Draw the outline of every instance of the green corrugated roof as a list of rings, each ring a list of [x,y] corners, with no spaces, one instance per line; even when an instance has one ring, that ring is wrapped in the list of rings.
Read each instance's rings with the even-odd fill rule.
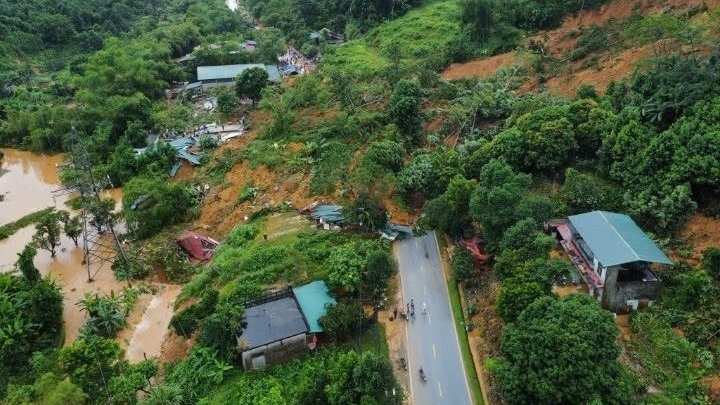
[[[310,328],[311,333],[322,332],[323,328],[319,325],[318,320],[321,316],[325,315],[325,306],[330,303],[335,305],[336,301],[328,293],[328,288],[324,281],[316,281],[309,284],[293,288],[293,291]]]
[[[569,217],[570,222],[586,243],[600,263],[606,266],[611,266],[638,261],[667,264],[673,264],[669,259],[657,246],[635,223],[629,216],[623,214],[601,211],[594,211]]]
[[[234,65],[206,66],[201,66],[197,67],[197,77],[198,81],[223,80],[236,78],[238,76],[244,71],[251,68],[259,68],[267,70],[270,82],[276,82],[280,81],[280,75],[276,65],[250,64],[236,64]]]

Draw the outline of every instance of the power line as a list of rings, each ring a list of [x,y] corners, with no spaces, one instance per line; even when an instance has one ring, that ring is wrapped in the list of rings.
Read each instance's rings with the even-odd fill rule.
[[[88,282],[92,282],[94,277],[101,268],[104,263],[115,260],[118,254],[123,262],[128,263],[125,253],[114,229],[113,220],[109,219],[106,223],[93,223],[91,207],[101,202],[100,192],[108,186],[112,187],[112,183],[108,175],[97,181],[87,150],[73,127],[71,137],[74,144],[70,154],[70,163],[58,167],[62,177],[70,183],[64,188],[52,191],[53,198],[65,195],[78,194],[81,205],[81,216],[84,254],[82,263],[86,266],[88,277]],[[95,273],[91,273],[91,266],[98,263]]]

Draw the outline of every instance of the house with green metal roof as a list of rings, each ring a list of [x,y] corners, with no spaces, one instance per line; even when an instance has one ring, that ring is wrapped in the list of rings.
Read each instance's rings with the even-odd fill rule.
[[[594,211],[568,217],[566,221],[552,221],[548,223],[551,232],[556,236],[587,284],[590,294],[600,300],[603,307],[617,313],[646,306],[658,298],[660,289],[660,280],[652,269],[673,263],[636,223],[628,216],[624,214],[602,211]]]
[[[201,66],[197,66],[197,79],[201,84],[203,90],[218,86],[233,86],[235,78],[248,69],[255,68],[265,69],[268,74],[268,80],[272,83],[280,82],[281,78],[277,65],[251,64],[235,64],[235,65]]]
[[[336,303],[329,294],[327,285],[322,281],[317,281],[298,287],[290,287],[244,302],[243,327],[234,334],[243,366],[247,370],[260,369],[269,365],[282,363],[294,357],[302,356],[315,349],[317,342],[316,334],[324,331],[318,321],[326,312],[326,305]]]

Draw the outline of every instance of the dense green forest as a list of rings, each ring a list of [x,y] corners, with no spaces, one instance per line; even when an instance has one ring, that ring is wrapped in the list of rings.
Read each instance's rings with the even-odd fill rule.
[[[646,16],[639,7],[628,18],[574,31],[579,38],[565,59],[550,57],[542,43],[524,40],[529,35],[559,26],[565,16],[600,6],[608,1],[491,0],[366,2],[302,0],[245,1],[235,14],[220,0],[89,1],[33,2],[0,3],[0,145],[39,151],[69,151],[81,140],[98,172],[125,187],[122,216],[129,230],[128,260],[112,265],[117,280],[146,280],[160,267],[172,283],[184,284],[170,326],[176,335],[196,341],[187,359],[162,365],[151,360],[129,365],[114,338],[144,287],[129,287],[116,295],[89,294],[77,305],[89,318],[76,342],[60,349],[62,298],[57,286],[31,265],[36,251],[71,220],[64,213],[48,212],[37,223],[39,238],[18,256],[20,274],[0,276],[0,396],[6,404],[138,404],[250,403],[271,404],[398,404],[403,398],[383,395],[398,386],[385,347],[357,354],[364,332],[383,333],[358,302],[372,304],[381,298],[396,271],[389,244],[373,237],[386,220],[388,204],[422,217],[417,225],[453,236],[480,236],[493,259],[491,272],[478,273],[464,252],[452,256],[452,275],[467,286],[489,292],[497,285],[494,316],[501,327],[496,335],[487,327],[490,398],[510,404],[711,404],[701,381],[718,373],[720,249],[709,247],[697,264],[679,232],[694,212],[720,216],[720,51],[717,47],[720,12],[701,6]],[[679,261],[662,272],[663,296],[652,308],[631,314],[629,341],[619,342],[611,314],[585,296],[556,297],[552,285],[572,271],[566,261],[549,257],[557,242],[541,232],[544,220],[597,209],[627,213],[664,248],[674,250]],[[273,220],[267,214],[291,210],[288,202],[256,209],[227,235],[209,266],[193,266],[167,243],[176,226],[193,220],[204,209],[193,186],[198,181],[223,190],[230,186],[225,176],[243,163],[252,169],[262,166],[281,177],[301,177],[309,195],[342,199],[350,231],[327,234],[296,229],[268,242],[262,236]],[[333,346],[306,358],[253,374],[241,372],[232,332],[242,324],[243,302],[280,283],[298,283],[326,279],[338,301],[322,321]],[[237,105],[246,88],[212,93],[224,102],[219,112],[198,114],[190,96],[167,100],[165,90],[174,83],[192,81],[199,64],[272,63],[288,44],[322,58],[317,71],[262,90],[258,106]],[[259,118],[257,135],[239,149],[209,148],[191,180],[167,182],[167,174],[176,156],[171,148],[157,145],[137,157],[132,148],[145,146],[147,133],[182,132],[208,122],[237,120],[239,111]],[[585,84],[570,98],[544,92],[542,85],[566,64],[604,51],[610,39],[615,50],[650,45],[654,52],[628,76],[601,89]],[[514,49],[528,62],[485,79],[444,80],[439,73],[450,64]],[[255,201],[263,186],[247,181],[227,211]],[[307,36],[325,28],[349,40],[340,46]],[[92,214],[99,231],[114,219],[101,201]],[[149,210],[130,210],[131,205],[148,194],[155,200]],[[520,86],[532,77],[538,78],[540,92],[523,92]],[[240,49],[244,39],[258,41],[256,53]],[[195,58],[187,64],[173,60],[190,52]],[[569,356],[555,356],[558,346]]]

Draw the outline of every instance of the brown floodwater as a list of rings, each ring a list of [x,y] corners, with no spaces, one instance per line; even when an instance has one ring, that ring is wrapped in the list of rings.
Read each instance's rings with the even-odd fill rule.
[[[63,155],[41,155],[9,149],[0,149],[4,154],[0,179],[0,194],[5,195],[0,205],[0,225],[14,221],[28,214],[50,206],[61,209],[70,210],[65,204],[67,195],[53,200],[51,192],[61,187],[55,166],[63,162]],[[92,265],[89,270],[82,262],[83,255],[82,240],[77,248],[72,241],[63,235],[54,259],[46,250],[39,250],[33,262],[43,275],[50,275],[61,288],[64,296],[63,318],[65,329],[65,345],[69,344],[77,338],[79,330],[86,321],[86,317],[76,304],[88,293],[109,294],[113,290],[117,295],[128,283],[116,281],[108,263]],[[133,361],[142,360],[144,354],[151,358],[159,355],[163,337],[173,313],[172,304],[180,291],[179,286],[160,286],[156,295],[142,297],[139,302],[137,326],[130,318],[131,325],[119,334],[118,341],[126,351],[126,356]],[[9,238],[0,241],[0,272],[12,272],[19,253],[30,240],[35,231],[34,225],[19,230]],[[114,198],[119,211],[122,194],[122,189],[103,190],[102,198]],[[88,283],[88,273],[94,281]],[[119,225],[116,229],[123,231],[123,226]]]
[[[136,363],[146,359],[159,358],[165,335],[168,330],[169,323],[174,313],[173,305],[175,300],[181,291],[181,286],[175,285],[161,285],[156,293],[150,297],[143,297],[138,304],[144,306],[135,312],[141,312],[139,321],[130,317],[129,321],[135,323],[134,328],[127,328],[118,335],[118,339],[121,346],[125,351],[125,358],[132,363]]]
[[[62,205],[67,198],[60,198],[54,202],[51,192],[59,187],[59,180],[56,165],[63,163],[63,155],[39,155],[27,152],[10,149],[0,148],[3,154],[0,182],[0,193],[4,197],[0,204],[0,224],[5,224],[16,220],[26,215],[50,206]]]

